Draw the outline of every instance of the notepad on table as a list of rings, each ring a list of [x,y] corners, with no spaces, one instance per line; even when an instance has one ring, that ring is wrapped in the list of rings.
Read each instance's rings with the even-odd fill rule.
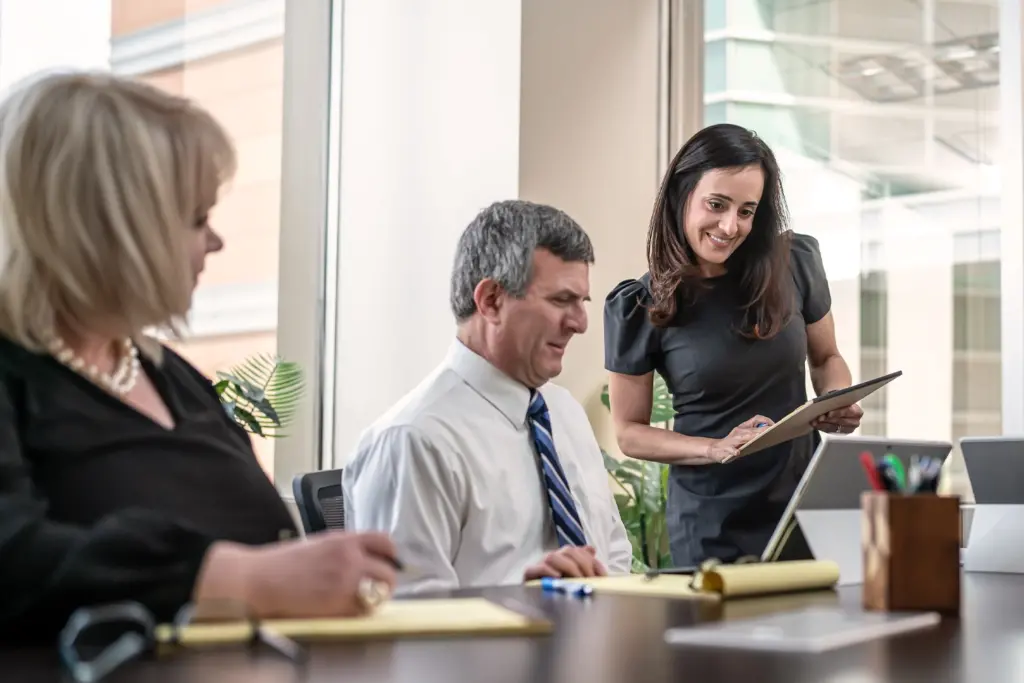
[[[350,618],[264,620],[260,624],[263,628],[292,639],[328,639],[341,640],[413,637],[528,635],[544,634],[552,631],[552,623],[548,620],[509,608],[482,598],[460,598],[456,599],[431,599],[397,600],[386,602],[370,615]],[[175,640],[173,627],[166,625],[157,628],[157,641],[164,643],[176,642],[183,646],[225,644],[243,642],[252,637],[252,626],[247,622],[196,622],[182,628]]]
[[[727,598],[770,595],[798,591],[820,590],[833,587],[838,583],[840,571],[837,563],[823,560],[789,561],[725,565],[720,565],[701,573],[699,591],[717,593]]]
[[[664,575],[649,579],[643,574],[621,575],[575,579],[567,579],[589,585],[598,593],[641,595],[657,597],[714,600],[719,598],[715,594],[697,591],[690,587],[691,575]],[[527,585],[540,585],[540,581],[531,581]]]
[[[839,567],[835,562],[808,560],[759,563],[718,565],[699,573],[696,580],[690,575],[662,574],[649,577],[643,574],[637,574],[575,579],[571,579],[591,586],[596,593],[641,595],[672,598],[712,600],[828,589],[835,586],[839,578]],[[527,585],[539,585],[540,581],[533,581]]]

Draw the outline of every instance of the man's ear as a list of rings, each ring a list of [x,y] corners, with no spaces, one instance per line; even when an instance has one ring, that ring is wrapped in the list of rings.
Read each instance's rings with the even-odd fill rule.
[[[474,300],[477,312],[489,321],[496,322],[504,302],[506,293],[499,283],[492,279],[484,279],[479,282],[474,290]]]

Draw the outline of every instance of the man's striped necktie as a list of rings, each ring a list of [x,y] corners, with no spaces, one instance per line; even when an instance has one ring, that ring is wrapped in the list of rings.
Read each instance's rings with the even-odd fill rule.
[[[539,457],[542,477],[547,494],[559,547],[569,545],[580,546],[587,545],[581,522],[574,503],[565,474],[557,455],[553,439],[553,433],[548,409],[541,393],[533,389],[528,413],[528,421],[535,446]]]

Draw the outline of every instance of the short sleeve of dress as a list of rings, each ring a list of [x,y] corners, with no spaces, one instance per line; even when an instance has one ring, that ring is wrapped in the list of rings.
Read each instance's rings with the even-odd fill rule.
[[[649,322],[646,308],[652,301],[645,282],[646,276],[639,280],[627,280],[619,283],[606,298],[604,308],[604,338],[605,366],[608,371],[630,375],[643,375],[655,370],[660,349],[660,331]]]
[[[791,240],[791,264],[796,285],[802,305],[802,313],[806,324],[812,324],[822,319],[831,310],[831,295],[820,252],[818,241],[814,237],[793,232]]]

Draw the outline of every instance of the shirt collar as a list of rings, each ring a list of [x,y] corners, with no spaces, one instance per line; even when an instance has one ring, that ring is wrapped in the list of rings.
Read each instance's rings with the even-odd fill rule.
[[[527,387],[507,375],[456,339],[450,346],[445,363],[479,394],[499,411],[517,428],[525,425],[532,392]]]

